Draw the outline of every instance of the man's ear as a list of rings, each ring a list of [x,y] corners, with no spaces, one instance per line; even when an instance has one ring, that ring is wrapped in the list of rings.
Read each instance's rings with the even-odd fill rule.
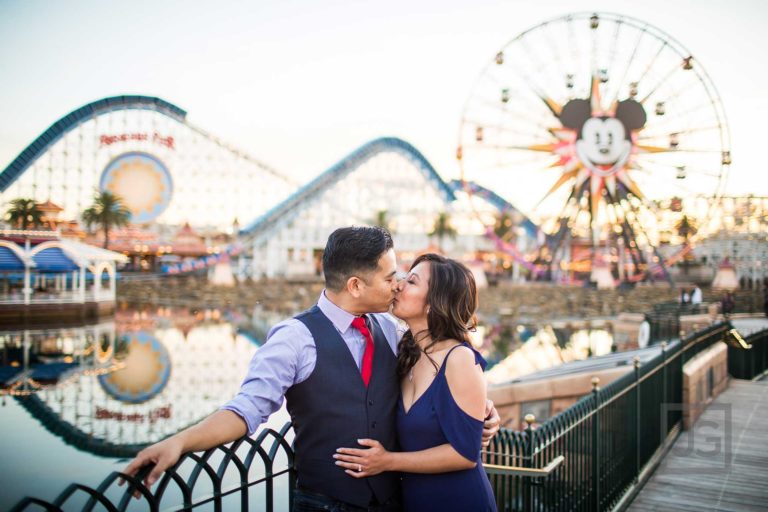
[[[356,299],[360,298],[362,291],[361,289],[364,284],[360,278],[356,276],[352,276],[347,280],[346,285],[346,291]]]

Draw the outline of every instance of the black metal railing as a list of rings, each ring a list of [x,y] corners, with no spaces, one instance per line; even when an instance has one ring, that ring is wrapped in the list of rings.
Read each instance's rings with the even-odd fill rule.
[[[683,381],[683,364],[695,355],[723,339],[731,327],[729,323],[719,323],[679,340],[663,344],[659,355],[642,365],[636,357],[633,370],[601,389],[597,379],[593,379],[593,392],[534,430],[531,426],[535,418],[528,417],[529,426],[522,432],[504,430],[494,438],[484,460],[489,464],[542,468],[557,457],[564,456],[564,460],[556,470],[540,478],[517,475],[489,474],[500,511],[592,511],[611,510],[628,497],[647,476],[664,449],[670,445],[680,428],[682,419]]]
[[[141,482],[152,468],[144,467],[134,478],[114,471],[95,488],[77,483],[70,484],[53,502],[27,496],[12,508],[12,512],[42,509],[48,511],[79,510],[87,511],[96,510],[120,511],[129,510],[156,511],[168,509],[179,510],[212,509],[217,512],[225,510],[258,511],[290,510],[292,501],[290,490],[295,486],[294,457],[291,439],[293,435],[289,421],[278,431],[264,428],[255,439],[246,436],[229,445],[221,445],[204,452],[186,454],[159,479],[153,492]],[[126,485],[117,485],[121,478],[126,479]],[[138,500],[132,498],[133,493],[138,493]]]
[[[763,377],[768,369],[768,329],[751,334],[742,340],[734,340],[738,343],[730,343],[728,349],[728,371],[731,376],[738,379],[745,379],[750,380]],[[744,344],[748,347],[746,350],[741,346],[739,346]],[[738,333],[733,333],[733,336],[738,336]]]
[[[601,389],[597,378],[593,379],[593,392],[534,430],[534,417],[527,415],[528,428],[521,432],[502,429],[485,452],[484,459],[500,511],[593,511],[610,510],[629,499],[647,477],[681,428],[683,405],[683,365],[697,354],[733,334],[732,325],[725,321],[661,346],[661,353],[642,365],[637,357],[631,371]],[[291,490],[295,485],[290,422],[279,431],[265,429],[255,438],[244,437],[230,446],[222,445],[202,453],[187,454],[172,468],[164,473],[153,493],[140,482],[151,468],[145,468],[134,478],[127,477],[128,486],[118,487],[117,480],[124,475],[114,471],[96,488],[73,483],[52,502],[26,497],[12,511],[40,510],[158,510],[162,509],[193,510],[202,507],[215,510],[291,510]],[[736,378],[753,378],[768,370],[768,329],[748,336],[741,347],[729,342],[729,372]],[[130,499],[138,491],[139,501]]]

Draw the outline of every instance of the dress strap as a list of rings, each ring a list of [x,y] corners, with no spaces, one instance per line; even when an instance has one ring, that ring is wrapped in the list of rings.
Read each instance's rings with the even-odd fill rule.
[[[487,364],[485,360],[479,352],[467,342],[465,341],[455,346],[450,348],[443,361],[439,370],[439,373],[445,373],[445,371],[447,360],[453,350],[459,347],[464,346],[471,349],[475,357],[475,364],[480,364],[484,371]]]

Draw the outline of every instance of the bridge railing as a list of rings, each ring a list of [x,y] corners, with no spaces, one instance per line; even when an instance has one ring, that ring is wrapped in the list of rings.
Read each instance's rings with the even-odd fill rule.
[[[768,330],[753,333],[742,340],[734,339],[735,343],[729,344],[728,351],[728,371],[733,378],[752,380],[760,377],[768,371]],[[731,335],[739,338],[738,331]]]
[[[543,468],[559,457],[565,457],[556,470],[539,476],[489,473],[500,511],[533,511],[610,510],[629,498],[640,482],[645,480],[663,451],[677,435],[681,426],[683,407],[683,364],[696,354],[722,340],[731,327],[729,323],[720,323],[669,344],[663,344],[660,355],[642,365],[635,359],[634,370],[601,389],[598,380],[593,378],[593,392],[566,410],[534,429],[531,425],[536,419],[527,416],[528,427],[524,432],[502,431],[493,441],[484,459],[487,464]]]
[[[649,475],[681,428],[683,405],[683,365],[695,355],[732,334],[732,325],[726,321],[662,346],[658,356],[643,364],[636,357],[633,370],[603,388],[593,378],[593,391],[563,412],[534,429],[535,418],[527,415],[528,428],[521,432],[502,429],[485,452],[484,459],[500,511],[510,511],[611,510],[627,502]],[[140,482],[148,468],[134,478],[128,478],[128,486],[117,487],[121,473],[113,472],[96,488],[73,483],[52,502],[26,497],[12,511],[40,510],[158,510],[173,507],[178,510],[211,509],[216,510],[291,510],[291,490],[295,484],[290,422],[278,432],[266,428],[255,438],[244,437],[230,446],[222,445],[202,453],[188,454],[162,476],[153,493]],[[750,335],[745,341],[753,347],[749,350],[737,349],[752,357],[732,363],[732,372],[745,371],[744,375],[757,375],[767,369],[768,330]],[[130,499],[133,492],[138,492],[140,501]]]

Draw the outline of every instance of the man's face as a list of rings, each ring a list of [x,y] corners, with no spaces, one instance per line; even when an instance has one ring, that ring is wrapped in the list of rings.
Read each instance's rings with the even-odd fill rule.
[[[397,287],[396,268],[396,258],[394,250],[390,249],[381,256],[378,262],[378,269],[361,276],[361,281],[359,289],[360,294],[358,298],[359,308],[362,313],[384,312],[388,311],[393,301]]]

